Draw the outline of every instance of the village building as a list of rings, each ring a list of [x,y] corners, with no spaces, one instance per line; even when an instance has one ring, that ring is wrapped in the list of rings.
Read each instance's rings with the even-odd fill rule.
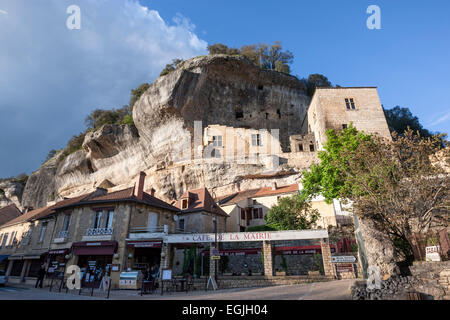
[[[266,224],[265,218],[271,207],[277,205],[280,198],[285,197],[289,197],[298,194],[300,190],[297,183],[285,186],[279,186],[274,182],[271,187],[264,187],[256,189],[244,190],[222,197],[218,201],[219,206],[230,216],[227,220],[227,230],[231,232],[242,232],[246,231],[248,227],[261,226]],[[316,223],[317,228],[326,228],[329,226],[336,226],[343,223],[349,223],[349,213],[341,208],[340,202],[336,200],[331,204],[326,203],[324,197],[318,196],[311,200],[312,208],[318,210],[320,214],[320,218]]]

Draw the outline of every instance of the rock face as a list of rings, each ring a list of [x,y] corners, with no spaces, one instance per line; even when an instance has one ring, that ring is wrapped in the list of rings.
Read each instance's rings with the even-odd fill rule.
[[[446,295],[448,288],[448,284],[444,282],[445,273],[450,274],[450,261],[444,262],[419,262],[410,267],[411,275],[402,277],[397,275],[390,277],[389,279],[380,281],[379,288],[369,288],[365,282],[356,283],[351,289],[352,297],[355,300],[403,300],[408,299],[408,292],[414,292],[419,294],[421,299],[426,300],[438,300],[447,299]]]
[[[292,76],[276,72],[264,70],[254,66],[245,57],[233,57],[222,55],[204,57],[195,58],[185,62],[173,72],[156,80],[135,105],[133,109],[133,118],[140,134],[153,149],[152,154],[157,157],[161,153],[165,152],[164,148],[160,150],[159,139],[166,139],[166,135],[161,135],[160,129],[163,128],[172,137],[179,135],[180,139],[192,129],[194,121],[202,121],[203,127],[212,124],[216,124],[234,127],[261,129],[280,129],[280,140],[283,150],[289,150],[289,135],[302,133],[302,123],[306,115],[310,98],[306,97],[304,84],[296,78]]]
[[[4,180],[0,182],[0,208],[4,207],[11,204],[15,204],[20,210],[21,207],[22,196],[24,189],[24,183],[17,182],[10,180]]]
[[[194,121],[202,121],[202,128],[214,123],[234,127],[261,129],[280,129],[280,142],[285,152],[289,147],[289,135],[302,133],[302,122],[306,115],[309,98],[305,94],[304,84],[296,78],[286,74],[262,70],[252,65],[246,58],[218,55],[194,58],[185,62],[176,70],[165,76],[158,78],[141,97],[133,109],[133,117],[136,127],[123,125],[106,125],[99,129],[86,134],[82,149],[75,152],[61,160],[56,156],[31,175],[25,188],[22,205],[36,208],[44,206],[49,202],[90,192],[106,180],[113,186],[112,190],[133,186],[140,171],[147,172],[146,189],[155,188],[157,196],[167,200],[177,199],[187,188],[207,187],[215,196],[228,194],[237,190],[271,185],[272,179],[281,185],[297,182],[299,176],[299,166],[283,164],[282,169],[292,172],[286,175],[263,178],[246,178],[246,176],[260,174],[264,169],[265,164],[227,163],[203,160],[195,161],[173,162],[171,156],[174,150],[183,150],[192,145]],[[315,157],[309,157],[305,162],[310,162]]]

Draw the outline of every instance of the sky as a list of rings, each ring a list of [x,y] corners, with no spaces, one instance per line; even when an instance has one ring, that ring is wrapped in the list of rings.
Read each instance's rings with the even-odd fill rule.
[[[49,150],[63,148],[71,137],[85,130],[84,118],[95,108],[118,108],[128,103],[131,89],[138,87],[141,83],[154,81],[167,63],[176,58],[186,59],[207,53],[208,44],[223,43],[233,47],[240,47],[245,44],[282,42],[283,48],[293,53],[292,74],[301,78],[313,73],[322,73],[334,84],[345,86],[377,86],[381,101],[385,108],[408,107],[426,128],[432,131],[447,132],[450,125],[450,18],[450,0],[420,1],[307,0],[247,1],[227,0],[139,0],[0,0],[0,168],[0,177],[15,176],[23,172],[29,174],[39,168]],[[366,11],[370,4],[380,7],[381,29],[368,30],[366,22],[370,15]],[[73,4],[80,8],[80,29],[68,29],[67,21],[74,13],[66,10]]]

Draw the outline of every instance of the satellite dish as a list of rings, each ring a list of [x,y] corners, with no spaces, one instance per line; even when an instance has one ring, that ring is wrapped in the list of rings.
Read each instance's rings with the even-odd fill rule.
[[[174,215],[174,217],[173,217],[175,222],[177,222],[179,219],[178,215]]]

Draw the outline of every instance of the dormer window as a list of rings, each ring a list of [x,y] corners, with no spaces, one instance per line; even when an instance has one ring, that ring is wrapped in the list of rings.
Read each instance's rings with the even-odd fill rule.
[[[187,209],[188,207],[188,199],[182,199],[182,209]]]
[[[347,110],[353,110],[357,109],[355,107],[355,103],[353,98],[345,98],[345,102],[346,104]]]

